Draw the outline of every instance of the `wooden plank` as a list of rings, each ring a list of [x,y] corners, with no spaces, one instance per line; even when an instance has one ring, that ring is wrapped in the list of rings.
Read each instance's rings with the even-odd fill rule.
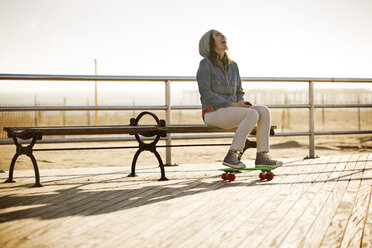
[[[191,218],[193,218],[186,213],[192,213],[196,210],[199,212],[202,207],[205,207],[205,201],[212,200],[209,202],[213,202],[217,195],[220,190],[224,190],[224,186],[227,184],[220,181],[219,176],[220,173],[216,170],[214,173],[215,177],[208,179],[202,179],[204,185],[200,189],[196,189],[196,191],[189,192],[189,190],[181,189],[181,191],[176,194],[172,193],[172,197],[167,201],[163,203],[166,204],[166,212],[172,213],[172,216],[177,216],[178,219],[180,215],[174,214],[180,211],[180,213]],[[147,212],[133,220],[127,220],[132,228],[126,232],[126,237],[136,236],[136,239],[138,239],[138,232],[142,235],[145,230],[141,230],[147,226],[151,226],[151,230],[156,229],[157,223],[164,220],[167,221],[169,216],[167,218],[163,218],[161,213],[165,212],[163,204],[161,205],[153,205],[151,209],[152,214],[150,219],[146,214]],[[195,196],[199,195],[204,194],[203,200],[204,201],[195,200]],[[116,229],[112,229],[111,231],[120,233],[121,232],[120,228]],[[171,225],[172,230],[176,228],[175,223]],[[107,228],[107,224],[105,226],[101,226],[98,228]],[[236,184],[231,184],[231,187],[236,187]],[[206,208],[210,210],[210,206]],[[205,195],[207,192],[209,195]],[[111,241],[110,243],[115,241]]]
[[[238,216],[240,223],[236,223],[236,225],[232,226],[235,231],[230,230],[228,225],[220,226],[220,230],[216,230],[219,234],[215,236],[217,242],[222,242],[231,236],[231,239],[239,239],[247,233],[256,230],[255,226],[266,221],[268,215],[274,211],[285,197],[287,192],[291,189],[293,189],[292,184],[298,180],[298,176],[306,169],[309,161],[303,160],[303,161],[292,163],[286,163],[285,166],[288,166],[288,170],[280,171],[280,180],[276,180],[276,177],[269,185],[270,187],[267,192],[254,192],[251,194],[255,195],[254,201],[250,208],[247,210],[247,214]],[[205,242],[207,245],[214,241],[208,238]],[[240,224],[245,223],[243,229]]]
[[[368,248],[372,247],[372,189],[369,198],[369,205],[368,212],[366,217],[366,221],[363,232],[362,241],[361,247],[365,248],[370,247]]]
[[[87,225],[82,226],[73,219],[68,220],[64,222],[60,223],[59,228],[63,229],[62,230],[72,226],[74,230],[74,236],[81,232],[94,230],[94,232],[98,232],[102,228],[108,228],[112,227],[112,223],[116,222],[118,217],[108,213],[114,213],[120,210],[126,210],[127,214],[128,214],[127,219],[123,222],[128,222],[129,219],[128,216],[131,216],[130,212],[138,209],[139,206],[146,206],[151,203],[151,199],[154,199],[160,196],[171,194],[172,190],[175,197],[177,194],[184,193],[185,187],[181,187],[177,193],[177,188],[172,188],[170,193],[167,193],[168,187],[165,187],[163,182],[157,182],[158,186],[153,189],[151,189],[144,187],[143,192],[133,198],[139,198],[132,201],[127,201],[120,197],[107,202],[105,206],[101,206],[101,211],[99,206],[90,206],[94,209],[88,209],[88,212],[84,210],[83,211],[79,210],[79,215],[89,216],[94,215],[98,212],[103,212],[109,214],[108,216],[103,219],[97,219],[96,221],[88,223]],[[190,186],[186,184],[186,188],[187,187],[196,188],[200,187],[201,182],[198,180]],[[141,221],[141,218],[144,217],[149,218],[144,214],[137,214],[136,221]],[[174,185],[179,184],[183,182],[174,182],[169,181],[168,184]],[[60,239],[60,235],[54,238]],[[46,237],[45,239],[50,239],[50,237]],[[83,240],[84,236],[79,239]],[[129,226],[128,229],[132,229]],[[119,231],[122,231],[121,227]],[[89,234],[87,237],[90,238]],[[53,238],[50,240],[53,241]],[[68,238],[67,236],[64,238]]]
[[[85,195],[89,195],[89,197],[83,200],[74,202],[77,197],[74,197],[73,202],[68,201],[61,206],[59,206],[55,209],[50,209],[50,211],[42,215],[43,219],[56,219],[58,224],[59,228],[66,229],[78,227],[82,224],[76,221],[75,218],[61,218],[65,216],[88,216],[92,215],[96,212],[108,213],[114,210],[110,210],[115,203],[121,201],[128,203],[130,198],[136,198],[139,193],[143,197],[150,195],[162,190],[162,187],[152,187],[151,185],[150,190],[148,187],[144,187],[137,190],[130,191],[124,190],[106,190],[102,191],[98,194],[90,194],[86,192],[77,193],[78,196]],[[30,234],[26,236],[31,239],[33,238],[43,240],[42,236],[45,231],[54,227],[55,230],[56,222],[41,222],[29,228]],[[113,199],[108,200],[107,199],[101,200],[102,194],[105,198],[109,197]],[[45,241],[52,238],[47,236]],[[17,240],[22,238],[16,236]]]
[[[368,161],[368,154],[364,154],[360,157],[361,163],[365,160],[365,166],[363,172],[360,174],[361,178],[361,184],[357,194],[356,200],[354,204],[353,211],[349,219],[348,224],[346,228],[342,242],[341,247],[351,247],[362,246],[363,242],[363,237],[366,237],[368,240],[368,232],[364,235],[365,226],[367,225],[370,200],[372,183],[371,184],[372,174],[372,163]],[[372,243],[369,244],[372,246]]]
[[[24,218],[36,216],[40,216],[44,219],[50,219],[59,218],[59,216],[63,216],[74,215],[75,213],[80,214],[74,211],[82,211],[87,208],[92,208],[92,210],[96,208],[96,205],[90,206],[89,203],[92,203],[98,197],[102,197],[102,195],[107,198],[109,196],[115,193],[117,191],[112,191],[106,190],[95,192],[80,190],[73,185],[72,184],[72,188],[67,190],[59,190],[58,193],[63,195],[63,198],[53,202],[54,201],[48,202],[51,204],[49,208],[47,207],[42,208],[38,211],[34,211],[30,212],[30,216],[24,216]],[[55,223],[41,222],[37,224],[29,227],[29,228],[33,234],[29,236],[37,235],[43,230],[48,229],[49,224],[51,229]],[[138,191],[129,192],[127,195],[122,191],[118,191],[122,197],[126,198],[131,197],[136,193],[142,194]],[[145,184],[154,184],[159,182],[144,181]],[[138,185],[140,191],[144,191],[148,188],[145,187],[141,188],[141,185]],[[122,186],[126,182],[118,182],[118,187]],[[150,186],[156,191],[161,189],[159,188]],[[18,228],[13,222],[14,228]],[[116,171],[119,168],[115,168]],[[22,225],[21,221],[19,225]],[[48,187],[44,187],[43,189]],[[13,235],[17,235],[16,233]],[[16,238],[17,236],[13,237]]]
[[[192,247],[194,243],[202,247],[208,247],[211,243],[215,244],[217,243],[222,245],[226,239],[225,235],[229,236],[231,246],[235,246],[234,240],[240,240],[234,237],[234,236],[241,227],[242,224],[247,225],[251,223],[251,218],[258,214],[263,216],[265,211],[261,211],[266,203],[279,194],[279,188],[284,185],[288,181],[286,176],[281,177],[282,173],[285,175],[294,171],[296,167],[285,166],[274,171],[277,175],[272,182],[261,182],[257,181],[256,184],[241,192],[237,191],[235,187],[233,192],[225,194],[221,194],[218,198],[222,198],[222,201],[214,207],[218,213],[218,214],[213,215],[213,222],[209,221],[210,218],[203,216],[210,216],[207,211],[200,211],[200,215],[196,216],[196,218],[200,219],[200,227],[197,229],[191,221],[185,228],[185,224],[181,225],[182,231],[177,234],[177,240],[182,240],[182,247]],[[169,242],[170,238],[166,233],[163,233],[165,236],[161,245],[170,246],[175,245]],[[207,235],[212,232],[215,235]],[[195,231],[190,231],[190,229]]]
[[[213,194],[209,193],[207,198],[205,194],[196,193],[183,198],[183,203],[178,203],[173,200],[171,200],[163,205],[154,206],[151,210],[153,212],[152,217],[152,221],[150,221],[149,214],[146,215],[147,218],[143,219],[139,222],[134,219],[130,220],[131,226],[133,226],[126,235],[125,237],[118,235],[121,231],[118,225],[111,231],[115,234],[112,243],[118,245],[123,243],[127,246],[132,247],[139,245],[148,246],[152,244],[156,247],[160,247],[155,244],[162,243],[163,236],[160,233],[166,232],[171,233],[176,236],[175,230],[184,230],[182,226],[176,225],[184,221],[188,222],[192,220],[195,223],[199,223],[202,221],[197,218],[198,213],[204,212],[206,202],[204,201],[214,202],[214,198],[218,196],[215,192],[218,192],[225,185],[221,181],[215,184],[218,188],[211,187],[210,190],[214,191]],[[196,195],[203,196],[203,201],[196,199]],[[176,223],[169,222],[169,220],[174,218],[178,219]],[[154,236],[148,234],[155,232],[155,235],[161,239],[154,239]],[[160,214],[165,210],[161,208],[166,206],[165,216]],[[178,239],[176,237],[172,238],[173,242]],[[211,212],[211,207],[209,204],[208,208]],[[104,244],[111,242],[108,241]]]
[[[299,179],[298,183],[295,185],[297,192],[290,194],[288,198],[283,202],[282,206],[277,209],[276,212],[283,212],[281,213],[277,213],[280,217],[280,221],[276,223],[272,223],[272,229],[266,233],[266,237],[263,238],[252,246],[256,247],[260,246],[269,245],[275,247],[279,246],[282,241],[287,235],[291,230],[296,223],[298,219],[302,216],[307,207],[311,202],[314,196],[311,192],[311,188],[314,187],[313,183],[326,168],[329,164],[340,159],[337,157],[326,157],[326,156],[314,161],[315,164],[313,165],[315,168],[306,179],[306,181]]]
[[[194,222],[203,223],[203,219],[208,217],[211,212],[211,209],[219,215],[221,214],[219,212],[215,207],[228,202],[230,203],[232,208],[234,208],[234,201],[226,201],[226,198],[234,194],[232,194],[241,183],[228,184],[221,182],[218,178],[220,173],[219,172],[213,180],[217,179],[216,183],[221,186],[217,189],[208,189],[208,197],[204,196],[200,199],[200,194],[204,194],[197,191],[192,194],[182,198],[173,198],[166,202],[166,206],[167,212],[172,213],[170,217],[168,214],[167,218],[162,218],[161,213],[159,216],[155,213],[159,213],[164,212],[162,206],[152,206],[151,211],[154,212],[151,218],[148,218],[145,211],[144,217],[138,216],[133,224],[130,220],[125,220],[131,224],[130,230],[126,231],[126,236],[114,235],[114,236],[118,237],[117,243],[122,245],[130,243],[134,247],[137,241],[139,245],[146,246],[146,237],[150,237],[154,236],[161,237],[163,241],[168,234],[172,236],[170,240],[179,240],[178,235],[185,230],[187,232],[186,236],[199,225]],[[113,233],[120,233],[122,229],[118,228],[109,230]],[[172,232],[166,233],[169,228],[172,230],[178,230],[177,233]],[[115,237],[110,239],[110,244],[115,244]],[[234,193],[240,200],[244,195]],[[246,174],[241,174],[238,181],[243,180],[241,177]],[[151,245],[156,246],[152,238]],[[182,216],[188,217],[177,221]],[[213,223],[219,222],[215,219],[213,219]],[[132,235],[136,237],[135,239],[131,239]],[[151,228],[146,228],[147,226],[151,226]],[[162,246],[166,244],[161,242]],[[256,174],[254,178],[258,178]],[[109,227],[101,227],[105,229]],[[82,235],[86,237],[90,235]],[[184,236],[181,240],[185,240]],[[244,185],[248,185],[246,182]]]
[[[169,125],[165,126],[149,125],[140,125],[136,126],[126,125],[117,125],[95,126],[61,126],[39,127],[5,127],[3,130],[18,137],[25,137],[29,138],[32,134],[41,134],[45,136],[52,135],[87,135],[110,134],[133,134],[137,133],[142,134],[157,132],[178,133],[205,133],[228,132],[235,132],[237,128],[228,129],[224,129],[203,125],[199,125],[193,124],[185,125],[179,124],[181,125]],[[271,131],[272,133],[276,126],[271,126]],[[253,129],[252,134],[256,133],[256,128]]]
[[[24,206],[30,205],[36,202],[40,204],[46,204],[47,206],[51,203],[54,204],[53,211],[46,211],[47,207],[43,207],[29,211],[12,211],[12,213],[7,214],[3,217],[14,220],[21,218],[29,218],[33,216],[42,216],[45,218],[52,218],[54,214],[60,212],[59,209],[64,207],[64,203],[75,204],[77,201],[80,205],[84,199],[91,197],[91,194],[76,194],[81,184],[67,186],[62,185],[53,187],[33,188],[24,189],[23,194],[15,195],[10,196],[5,203],[8,205],[15,205]],[[69,180],[77,178],[78,180],[83,175],[79,174],[87,170],[81,168],[79,169],[74,169],[71,174],[76,174],[72,176],[63,177],[59,176],[53,176],[51,179],[56,181],[65,180],[64,184]],[[46,173],[53,173],[58,174],[65,170],[45,170]],[[119,172],[118,175],[122,173],[120,168],[111,168],[112,173]],[[105,172],[101,172],[97,171],[97,175],[105,174]],[[13,227],[7,227],[8,231]]]
[[[220,162],[204,166],[198,165],[171,167],[167,168],[168,176],[176,179],[166,182],[148,181],[148,178],[157,178],[159,168],[155,166],[143,168],[139,177],[123,179],[117,174],[118,168],[80,169],[44,171],[50,186],[36,189],[25,188],[25,183],[32,182],[32,178],[26,178],[20,187],[14,188],[14,196],[18,196],[27,208],[35,207],[36,213],[31,219],[32,211],[22,219],[13,221],[14,229],[9,222],[0,223],[0,247],[35,247],[39,246],[92,247],[120,246],[125,247],[221,247],[225,246],[238,247],[278,246],[287,242],[296,236],[301,240],[300,247],[311,247],[310,233],[318,234],[320,239],[329,231],[328,227],[316,228],[316,224],[323,225],[334,222],[332,216],[323,221],[326,216],[339,211],[335,202],[339,201],[341,205],[345,204],[345,195],[353,192],[355,196],[354,208],[350,208],[351,215],[359,216],[360,222],[350,223],[344,223],[343,229],[356,230],[360,246],[371,247],[371,180],[372,164],[360,155],[361,165],[365,164],[364,172],[362,167],[352,168],[358,164],[356,155],[351,157],[347,165],[341,163],[347,162],[344,157],[336,156],[298,162],[276,170],[279,175],[269,182],[260,182],[257,178],[257,172],[240,173],[235,183],[224,183],[219,179],[220,173],[215,169],[220,168]],[[5,214],[22,209],[23,205],[12,205],[4,209]],[[364,220],[362,213],[355,213],[359,201],[364,201]],[[45,213],[41,212],[37,200],[44,199],[42,204],[46,204]],[[361,180],[359,188],[350,188],[349,181],[354,185]],[[369,194],[362,194],[364,186],[369,186]],[[271,236],[278,237],[279,241],[272,244]],[[314,247],[318,247],[319,241],[314,240]],[[3,228],[4,224],[10,228],[11,232]],[[11,191],[6,191],[5,195],[12,196]],[[300,243],[296,241],[289,246],[295,246]],[[153,188],[162,188],[158,191],[151,191]],[[29,174],[20,171],[20,176]],[[283,237],[279,235],[279,231],[283,231]],[[340,197],[343,189],[346,194]],[[0,189],[0,198],[4,193]],[[328,206],[332,206],[333,210],[328,210]],[[59,191],[64,196],[57,196]],[[317,207],[315,200],[321,204]],[[23,196],[39,196],[26,198]],[[309,243],[301,243],[306,239]],[[48,203],[48,198],[54,201]],[[299,236],[299,230],[304,231]],[[75,186],[76,192],[71,191]]]
[[[271,244],[275,244],[275,246],[279,246],[284,247],[288,246],[295,247],[299,244],[291,244],[293,243],[297,243],[305,233],[304,231],[306,228],[308,223],[311,219],[311,216],[316,209],[308,207],[312,206],[313,202],[317,200],[318,193],[323,186],[324,185],[323,180],[328,177],[330,171],[332,171],[335,166],[335,162],[337,161],[337,157],[326,157],[317,164],[319,168],[314,175],[311,180],[308,181],[308,187],[304,188],[295,204],[288,210],[287,217],[283,217],[284,224],[282,229],[277,237],[273,239]],[[306,222],[302,222],[302,221],[306,215],[310,220],[306,218]]]
[[[367,247],[371,248],[372,246],[372,193],[371,191],[369,198],[369,204],[368,211],[366,215],[366,220],[363,233],[361,246],[363,247]],[[365,166],[364,176],[362,182],[363,185],[370,185],[372,188],[372,182],[371,184],[372,176],[372,154],[370,153],[368,157],[366,167]]]
[[[336,177],[340,175],[345,166],[345,163],[342,164],[343,161],[348,160],[349,155],[348,157],[341,157],[341,160],[337,162],[331,162],[327,164],[325,170],[319,176],[316,180],[313,186],[309,187],[306,193],[307,197],[313,197],[310,203],[307,205],[305,210],[285,238],[280,244],[280,247],[284,247],[291,246],[298,247],[301,245],[301,241],[307,239],[308,231],[312,225],[314,221],[320,213],[325,203],[330,197],[335,186],[336,182],[328,182],[329,179]],[[321,234],[319,230],[316,231],[319,237]]]
[[[369,201],[369,197],[371,193],[371,186],[367,185],[364,185],[359,188],[357,196],[354,204],[353,211],[349,218],[344,234],[342,242],[340,247],[359,247],[361,244],[362,237],[365,221],[367,214]]]
[[[353,170],[349,171],[351,176],[344,194],[336,212],[331,221],[324,235],[321,245],[321,247],[340,247],[344,234],[345,228],[346,230],[348,220],[352,212],[357,193],[359,189],[360,183],[360,172],[362,172],[366,162],[358,162],[360,155],[353,155],[351,161],[355,162],[355,166],[353,166]]]
[[[326,183],[328,184],[321,190],[330,193],[323,196],[326,200],[319,213],[311,225],[305,236],[302,240],[298,247],[319,247],[320,244],[323,238],[323,236],[328,227],[332,217],[335,213],[345,191],[348,183],[344,184],[343,185],[343,181],[348,181],[351,174],[344,168],[348,168],[348,161],[344,162],[343,158],[337,165],[334,172],[333,171]],[[350,155],[346,157],[348,157],[350,161]]]
[[[82,245],[89,241],[89,243],[94,245],[95,240],[90,239],[94,233],[94,232],[105,233],[105,230],[111,230],[108,234],[108,240],[112,241],[116,236],[120,236],[125,228],[125,235],[126,239],[133,237],[139,238],[138,237],[137,233],[142,231],[135,227],[138,225],[142,228],[147,227],[153,227],[151,226],[157,222],[155,220],[167,218],[169,211],[173,211],[169,205],[165,208],[160,204],[154,204],[149,205],[145,204],[140,204],[136,206],[126,208],[126,217],[124,218],[117,215],[115,211],[118,211],[124,208],[119,206],[115,209],[111,210],[109,215],[103,219],[92,222],[88,225],[76,227],[73,234],[83,238],[74,241]],[[213,191],[221,187],[222,183],[214,184],[207,188],[201,187],[200,191]],[[185,188],[183,187],[179,189],[174,189],[179,192],[172,197],[182,198],[182,192],[185,192]],[[143,203],[149,199],[140,197],[139,201]],[[105,242],[101,238],[95,241],[99,243]],[[180,207],[180,205],[174,205],[174,207]],[[154,195],[153,197],[158,197],[158,195]],[[180,197],[176,195],[181,194]],[[202,192],[196,192],[199,194]]]
[[[293,170],[281,173],[284,174],[280,181],[274,181],[270,182],[270,189],[265,192],[251,192],[255,197],[250,207],[244,208],[241,209],[246,209],[246,214],[240,214],[235,218],[240,221],[235,221],[231,224],[226,225],[226,222],[222,222],[222,226],[215,229],[211,228],[216,234],[202,242],[200,246],[210,246],[214,243],[236,246],[247,247],[254,247],[259,244],[261,240],[265,239],[267,234],[281,219],[276,214],[280,215],[287,211],[287,207],[286,203],[291,202],[289,198],[293,197],[292,193],[298,192],[298,188],[295,182],[304,181],[311,177],[313,172],[316,167],[311,166],[311,163],[317,160],[304,160],[297,164],[289,165],[289,168],[293,166]],[[280,209],[284,211],[277,211]]]
[[[120,126],[71,126],[49,127],[37,127],[23,128],[17,127],[16,129],[8,128],[5,130],[18,136],[24,135],[35,134],[40,133],[44,135],[76,135],[99,134],[122,134],[139,133],[143,133],[156,131],[179,132],[181,133],[184,132],[232,132],[236,129],[226,129],[226,130],[218,128],[208,127],[204,125],[176,125],[168,126],[146,125],[135,126],[125,125]]]

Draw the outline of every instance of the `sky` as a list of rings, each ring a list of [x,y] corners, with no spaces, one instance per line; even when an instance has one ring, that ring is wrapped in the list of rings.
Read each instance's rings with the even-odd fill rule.
[[[341,77],[372,78],[372,0],[194,0],[57,0],[0,0],[0,73],[94,75],[94,59],[97,59],[98,75],[195,76],[201,57],[198,51],[199,38],[210,29],[217,29],[227,36],[230,57],[239,65],[241,77]]]

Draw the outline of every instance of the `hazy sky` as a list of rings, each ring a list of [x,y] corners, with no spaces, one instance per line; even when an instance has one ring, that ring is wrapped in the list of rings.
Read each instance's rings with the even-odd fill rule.
[[[94,74],[94,59],[98,59],[98,75],[165,75],[194,76],[201,58],[198,52],[198,43],[201,36],[210,29],[217,29],[226,35],[232,59],[238,63],[242,76],[251,77],[368,77],[372,79],[372,0],[188,0],[182,1],[170,0],[0,0],[0,73],[86,74]]]

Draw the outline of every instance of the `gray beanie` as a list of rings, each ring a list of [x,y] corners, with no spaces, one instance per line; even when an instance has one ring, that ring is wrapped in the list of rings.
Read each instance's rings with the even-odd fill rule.
[[[202,57],[208,57],[209,55],[210,41],[210,37],[213,30],[214,29],[211,29],[202,36],[199,42],[199,52]]]

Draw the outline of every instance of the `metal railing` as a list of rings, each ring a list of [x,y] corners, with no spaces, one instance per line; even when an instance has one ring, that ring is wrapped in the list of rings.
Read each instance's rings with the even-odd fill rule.
[[[158,76],[107,76],[75,75],[51,75],[29,74],[0,74],[0,80],[16,80],[47,81],[144,81],[165,82],[165,105],[147,106],[26,106],[22,107],[16,106],[0,106],[0,111],[64,111],[121,110],[165,110],[166,123],[171,124],[172,120],[171,110],[192,110],[200,109],[201,105],[172,105],[171,100],[171,82],[176,81],[180,81],[184,82],[191,81],[196,81],[196,77]],[[372,83],[372,78],[314,78],[280,77],[242,77],[243,82],[308,82],[308,92],[309,96],[307,104],[266,104],[270,108],[304,108],[309,109],[309,130],[304,132],[282,132],[276,133],[276,136],[309,136],[309,158],[315,158],[315,135],[322,135],[357,134],[371,134],[372,130],[365,130],[315,131],[314,126],[314,112],[316,108],[371,108],[372,104],[315,104],[314,99],[314,83]],[[171,146],[172,139],[199,139],[222,138],[231,138],[234,134],[203,134],[201,135],[169,135],[166,139],[166,164],[171,164]],[[110,141],[121,141],[134,140],[129,137],[109,137],[105,138],[78,138],[48,139],[42,141],[45,143],[85,142]],[[0,144],[10,144],[11,140],[1,140]]]

